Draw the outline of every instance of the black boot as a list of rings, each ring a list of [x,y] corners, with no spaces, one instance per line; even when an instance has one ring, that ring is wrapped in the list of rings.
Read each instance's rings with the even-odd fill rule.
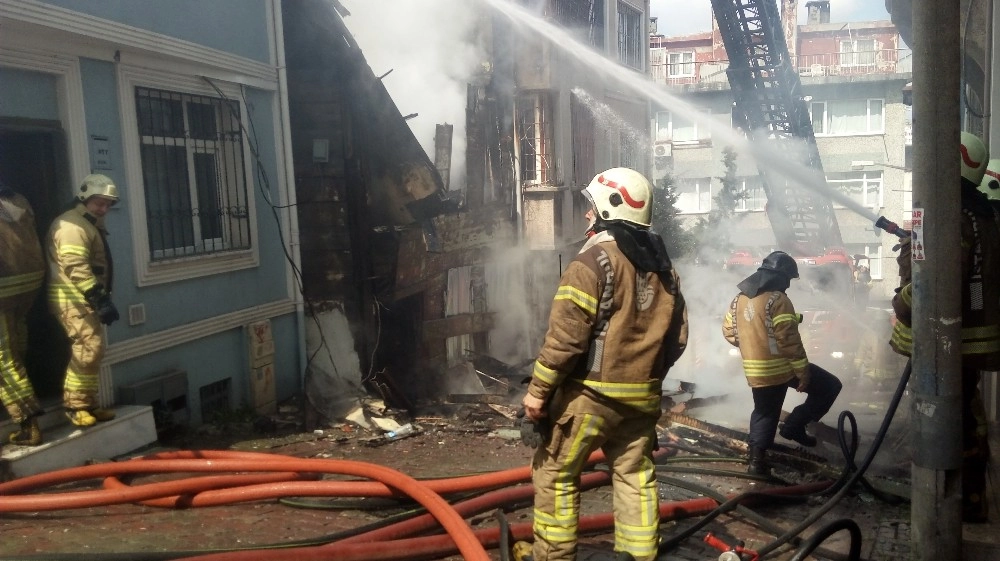
[[[748,465],[747,472],[752,474],[766,476],[770,476],[770,467],[766,458],[766,449],[754,446],[750,446],[748,454]]]
[[[789,425],[787,422],[780,428],[779,433],[783,438],[794,441],[805,447],[815,447],[817,444],[817,439],[807,433],[803,425]]]

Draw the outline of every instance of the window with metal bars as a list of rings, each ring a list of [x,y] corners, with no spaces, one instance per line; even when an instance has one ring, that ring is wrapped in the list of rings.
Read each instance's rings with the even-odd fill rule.
[[[150,257],[153,261],[250,249],[251,243],[248,207],[248,180],[246,173],[243,134],[240,127],[238,103],[204,95],[195,95],[136,86],[135,94]]]
[[[534,183],[546,183],[554,178],[551,162],[552,138],[550,119],[550,101],[547,92],[532,92],[518,97],[516,111],[519,143],[521,180]]]
[[[643,22],[642,11],[620,0],[617,5],[618,19],[618,53],[620,62],[634,69],[643,70],[644,51],[643,46],[648,37],[645,33],[646,27]]]

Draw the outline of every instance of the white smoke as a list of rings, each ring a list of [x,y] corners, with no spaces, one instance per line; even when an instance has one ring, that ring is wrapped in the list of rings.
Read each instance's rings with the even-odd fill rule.
[[[466,85],[485,57],[476,49],[474,30],[476,20],[475,3],[467,0],[341,0],[352,15],[343,18],[376,76],[385,76],[382,80],[402,115],[418,114],[407,121],[418,141],[433,161],[436,125],[446,123],[453,125],[453,142],[450,186],[457,189],[465,184],[465,131]]]

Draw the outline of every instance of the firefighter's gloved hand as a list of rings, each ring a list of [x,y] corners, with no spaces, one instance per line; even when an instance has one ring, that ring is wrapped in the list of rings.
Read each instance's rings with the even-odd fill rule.
[[[525,415],[525,410],[522,408],[518,410],[515,426],[519,429],[522,442],[531,448],[536,449],[544,445],[548,438],[548,422],[546,418],[538,421],[534,421]]]
[[[120,314],[111,300],[110,294],[106,292],[101,285],[97,285],[83,294],[86,300],[98,316],[102,324],[109,325],[120,318]]]

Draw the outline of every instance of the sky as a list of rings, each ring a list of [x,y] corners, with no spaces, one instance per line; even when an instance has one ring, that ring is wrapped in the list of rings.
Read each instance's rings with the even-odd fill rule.
[[[658,17],[658,33],[667,36],[688,34],[709,31],[711,30],[711,4],[709,0],[651,0],[651,16]],[[889,20],[889,15],[882,0],[831,0],[831,22]],[[798,15],[799,23],[804,24],[807,13],[805,8],[806,0],[800,0]]]

